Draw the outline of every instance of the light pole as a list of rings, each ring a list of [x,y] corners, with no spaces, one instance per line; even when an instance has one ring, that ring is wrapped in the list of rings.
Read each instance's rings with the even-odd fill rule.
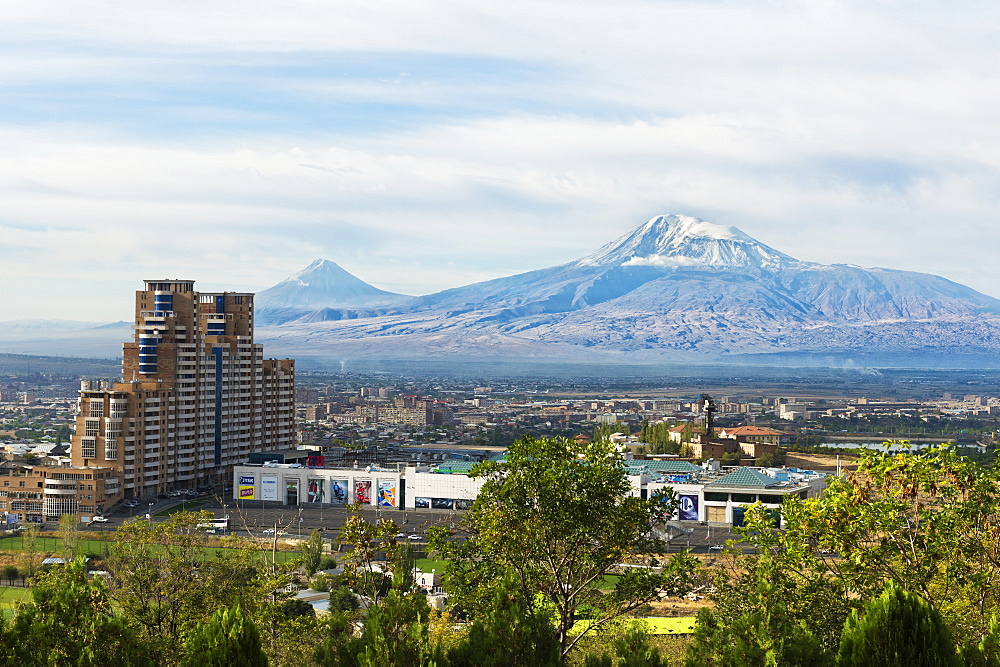
[[[300,540],[302,536],[302,507],[298,507],[298,536]]]
[[[147,516],[150,523],[152,523],[152,510],[154,503],[149,501],[148,506],[148,512]]]

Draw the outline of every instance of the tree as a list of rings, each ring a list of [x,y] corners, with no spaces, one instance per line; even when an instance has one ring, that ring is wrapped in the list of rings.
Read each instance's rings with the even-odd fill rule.
[[[317,529],[311,533],[309,538],[301,545],[302,557],[302,563],[307,577],[312,577],[315,572],[319,569],[323,556],[324,543],[321,530]]]
[[[891,453],[887,451],[866,451],[860,455],[857,472],[832,480],[821,497],[802,501],[794,498],[783,504],[786,547],[800,550],[804,544],[841,555],[837,563],[828,563],[830,576],[838,580],[845,591],[864,600],[878,596],[888,581],[923,598],[943,615],[956,635],[976,640],[986,633],[991,617],[1000,611],[1000,468],[987,468],[957,454],[953,448],[943,447],[912,453]],[[890,441],[888,447],[905,446],[909,443]]]
[[[453,667],[513,667],[530,664],[541,667],[561,664],[560,647],[558,641],[552,630],[551,610],[537,607],[524,597],[516,577],[508,574],[495,590],[492,603],[471,625],[469,632],[460,643],[448,652],[448,659]]]
[[[8,630],[7,638],[12,654],[4,664],[49,665],[68,664],[97,667],[111,664],[128,666],[153,664],[148,649],[128,625],[125,619],[115,614],[100,580],[89,580],[82,559],[65,566],[57,567],[42,575],[32,592],[32,601],[17,612]]]
[[[105,565],[111,575],[108,585],[112,599],[123,615],[152,647],[159,662],[167,662],[181,653],[183,636],[195,625],[207,622],[216,610],[223,607],[241,607],[241,613],[269,622],[266,628],[269,641],[277,636],[284,618],[274,603],[282,601],[274,593],[291,579],[286,572],[273,573],[259,566],[260,554],[253,546],[234,541],[232,549],[216,553],[206,549],[207,536],[197,526],[212,519],[209,513],[177,512],[166,521],[153,523],[138,521],[128,522],[117,531],[114,548]]]
[[[369,609],[360,641],[358,663],[364,667],[382,667],[388,665],[412,665],[439,664],[443,662],[443,658],[428,641],[428,624],[431,611],[424,596],[393,590],[375,606]]]
[[[26,582],[32,579],[37,571],[37,564],[36,551],[39,532],[38,528],[34,525],[29,525],[26,530],[22,531],[22,550],[20,556],[21,566],[20,570]]]
[[[354,589],[362,598],[362,604],[366,608],[376,605],[389,591],[391,580],[388,576],[379,571],[384,563],[378,560],[379,553],[384,553],[386,562],[392,562],[396,557],[399,547],[395,538],[398,531],[396,524],[392,520],[380,519],[373,523],[365,520],[361,515],[360,506],[356,504],[350,507],[350,514],[343,525],[339,538],[340,543],[351,548],[342,559],[344,567],[342,580]]]
[[[62,547],[63,557],[66,562],[72,561],[77,555],[80,534],[79,525],[79,521],[76,515],[72,514],[64,514],[60,516],[58,523],[62,541]]]
[[[863,614],[853,611],[846,622],[837,659],[838,666],[847,667],[896,664],[917,667],[961,664],[951,633],[939,613],[920,597],[902,589],[890,580],[881,596],[866,603]]]
[[[15,580],[18,579],[20,573],[18,569],[15,565],[9,564],[3,567],[3,576],[8,582],[8,586],[13,586]]]
[[[212,616],[209,622],[195,627],[185,643],[183,665],[187,667],[229,667],[233,665],[252,667],[262,667],[268,664],[267,658],[262,648],[259,631],[251,619],[245,616],[241,608],[237,606],[230,608],[220,608]]]
[[[647,554],[660,552],[662,545],[650,536],[652,527],[675,510],[676,501],[672,494],[658,494],[648,501],[632,496],[620,455],[608,441],[581,443],[563,438],[523,439],[509,447],[505,460],[481,463],[469,473],[486,481],[462,524],[471,537],[463,543],[449,542],[441,531],[431,532],[431,546],[449,560],[445,582],[455,602],[475,617],[487,613],[498,584],[497,573],[510,573],[517,581],[520,596],[534,606],[550,605],[561,655],[565,656],[585,634],[640,606],[664,592],[678,595],[688,588],[695,561],[687,554],[679,554],[663,565]],[[589,609],[594,617],[587,631],[574,636],[570,634],[578,610]],[[617,568],[627,558],[647,567]],[[614,572],[618,580],[612,585],[604,578]]]

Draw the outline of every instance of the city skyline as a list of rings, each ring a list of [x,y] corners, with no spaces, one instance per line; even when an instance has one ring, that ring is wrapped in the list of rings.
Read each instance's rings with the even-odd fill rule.
[[[0,321],[27,318],[117,321],[133,299],[135,278],[196,278],[208,290],[260,291],[323,257],[383,290],[418,295],[575,260],[658,214],[681,213],[737,228],[803,261],[931,272],[1000,298],[1000,275],[990,260],[1000,238],[995,110],[1000,89],[992,74],[1000,49],[990,35],[1000,10],[982,2],[944,9],[935,3],[887,4],[624,2],[613,7],[592,2],[480,3],[260,3],[242,10],[186,2],[71,6],[43,2],[0,8],[5,30],[0,188],[6,204],[0,218],[5,254]],[[99,299],[65,300],[67,282]]]

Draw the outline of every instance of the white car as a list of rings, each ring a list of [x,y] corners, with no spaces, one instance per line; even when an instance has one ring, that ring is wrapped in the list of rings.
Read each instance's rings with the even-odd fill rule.
[[[92,518],[92,522],[104,523],[109,521],[106,517],[98,515]]]
[[[408,540],[419,541],[423,539],[423,537],[417,534],[412,534],[408,536]]]
[[[724,550],[724,545],[716,544],[714,544],[709,547],[709,552],[713,552],[717,551],[720,552]]]

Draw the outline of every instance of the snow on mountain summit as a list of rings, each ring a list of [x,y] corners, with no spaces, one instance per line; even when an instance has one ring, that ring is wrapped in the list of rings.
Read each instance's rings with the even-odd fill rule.
[[[764,269],[772,271],[792,266],[801,266],[803,263],[760,242],[734,227],[708,222],[695,217],[671,214],[654,217],[634,231],[615,240],[577,262],[579,266],[609,265],[674,267],[679,266],[705,266]]]
[[[258,293],[254,299],[258,309],[312,309],[328,307],[371,307],[394,302],[407,297],[376,288],[353,275],[334,262],[323,259],[317,259],[303,269],[275,285]]]

